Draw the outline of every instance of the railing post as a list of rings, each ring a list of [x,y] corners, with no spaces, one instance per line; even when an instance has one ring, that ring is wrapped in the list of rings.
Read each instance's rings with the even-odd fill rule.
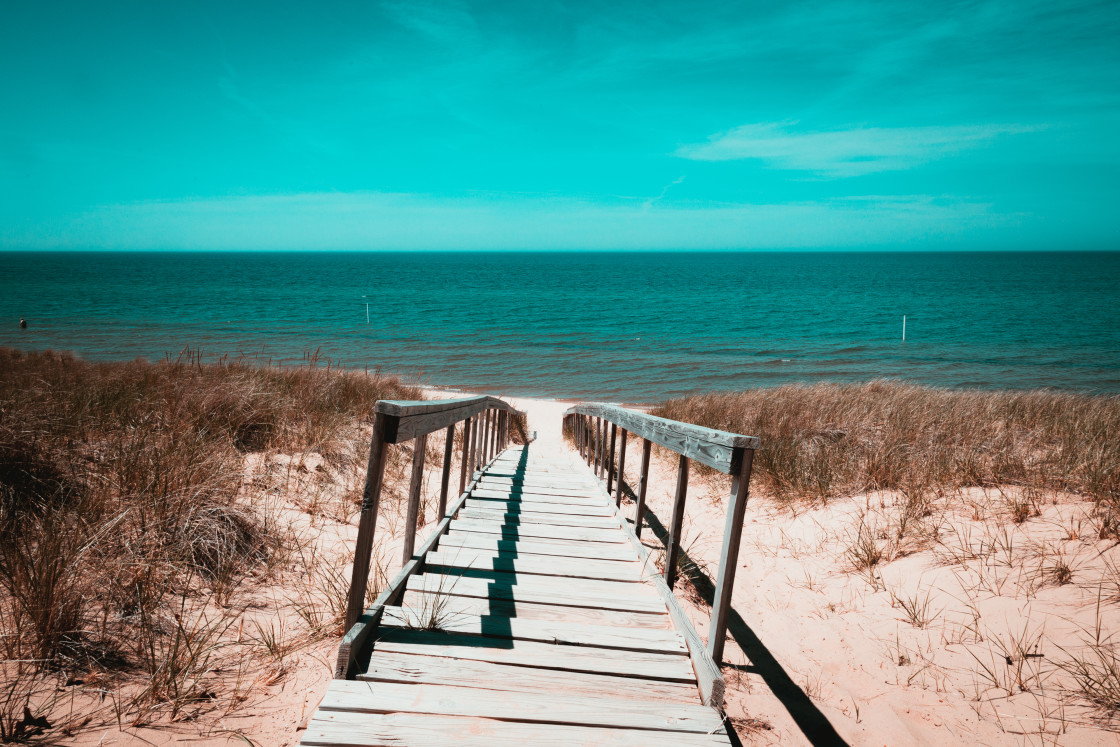
[[[477,458],[478,444],[479,422],[481,419],[481,413],[473,418],[470,442],[470,471],[468,480],[473,478],[473,475],[477,468]]]
[[[672,589],[676,579],[677,563],[679,554],[685,502],[687,491],[689,467],[689,458],[681,454],[679,458],[679,465],[677,483],[672,512],[672,516],[665,560],[664,577],[667,585]]]
[[[492,410],[487,410],[487,426],[486,453],[485,462],[488,463],[493,459],[494,454],[496,427],[496,411]]]
[[[583,457],[586,464],[590,465],[591,451],[591,438],[590,421],[589,417],[585,415],[580,416],[582,423],[581,427],[583,432]]]
[[[717,665],[721,665],[727,625],[732,599],[733,588],[746,505],[748,500],[750,479],[755,449],[746,449],[742,456],[742,466],[738,474],[733,477],[727,512],[722,550],[714,595],[714,601],[707,649]]]
[[[610,494],[612,490],[614,477],[615,453],[618,426],[611,422],[610,429],[610,435],[608,455],[606,468],[607,472],[606,476],[607,480],[607,493]]]
[[[387,416],[377,412],[375,416],[367,472],[359,518],[359,526],[356,543],[355,557],[345,619],[345,630],[349,631],[363,611],[379,503],[383,480],[386,455],[385,432]]]
[[[606,443],[607,423],[605,419],[599,417],[599,426],[597,435],[598,441],[596,472],[596,477],[603,478],[602,472],[606,457]]]
[[[640,539],[642,530],[647,489],[648,488],[649,466],[652,442],[647,439],[643,439],[642,458],[639,481],[638,498],[635,513],[635,530],[636,536]]]
[[[419,513],[427,434],[416,437],[415,442],[409,496],[406,519],[402,558],[402,565],[407,563],[412,558]]]
[[[462,436],[462,458],[461,463],[459,493],[461,495],[465,491],[469,466],[469,456],[473,418],[469,418],[465,421]]]
[[[624,478],[625,460],[628,430],[622,428],[620,436],[618,464],[616,478],[616,495],[615,493],[616,507],[621,505]]]
[[[455,424],[451,424],[446,431],[446,439],[443,462],[441,480],[441,487],[438,510],[437,520],[441,520],[445,514],[449,489],[449,483],[452,460],[454,441]]]

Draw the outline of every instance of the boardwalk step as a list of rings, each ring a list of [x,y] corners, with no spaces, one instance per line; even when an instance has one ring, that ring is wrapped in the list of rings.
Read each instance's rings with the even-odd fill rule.
[[[404,595],[402,606],[418,609],[441,609],[450,615],[460,614],[475,615],[494,615],[532,620],[543,620],[593,625],[672,630],[671,618],[664,612],[634,612],[538,603],[522,602],[501,599],[468,597],[453,594],[441,595],[418,591],[409,591]]]
[[[530,523],[519,525],[509,525],[499,520],[472,518],[453,521],[450,528],[500,534],[508,538],[532,537],[537,538],[566,539],[623,544],[623,540],[620,529],[572,527]]]
[[[538,747],[708,747],[712,745],[728,745],[727,737],[706,734],[512,722],[470,717],[453,717],[406,713],[374,714],[339,711],[319,711],[310,722],[301,743],[310,747],[379,747],[387,745],[417,747],[496,747],[500,745],[532,745]]]
[[[485,599],[490,598],[509,601],[597,608],[609,610],[658,613],[666,611],[664,603],[655,595],[616,589],[619,586],[631,587],[635,585],[612,583],[609,590],[590,586],[596,582],[589,580],[586,584],[558,586],[534,582],[530,579],[522,577],[519,584],[495,583],[488,579],[426,573],[410,577],[407,582],[407,590],[422,591]],[[539,575],[536,579],[550,579]]]
[[[505,617],[458,614],[446,614],[441,611],[439,625],[442,632],[493,638],[511,639],[618,650],[687,655],[687,649],[679,634],[670,630],[632,629]],[[425,608],[385,607],[381,625],[386,628],[414,629],[432,614]]]
[[[604,543],[596,543],[592,546],[588,543],[521,540],[523,541],[503,540],[496,535],[483,535],[456,531],[440,539],[439,550],[452,550],[456,548],[469,548],[497,552],[502,551],[514,553],[520,556],[552,556],[588,558],[606,560],[638,560],[637,553],[628,546],[613,547]]]
[[[427,553],[426,566],[433,569],[464,569],[489,570],[517,574],[531,574],[582,579],[598,579],[634,583],[643,581],[643,565],[637,561],[599,560],[573,558],[526,556],[505,552],[494,553],[466,548],[451,548]]]

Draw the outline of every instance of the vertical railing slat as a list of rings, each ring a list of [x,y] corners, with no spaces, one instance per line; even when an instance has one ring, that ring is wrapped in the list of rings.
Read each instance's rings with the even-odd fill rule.
[[[690,460],[682,454],[679,457],[678,477],[672,512],[670,531],[666,551],[664,577],[667,585],[672,589],[676,579],[677,565],[679,555],[685,503],[687,492],[689,465]]]
[[[465,420],[462,436],[462,460],[460,468],[460,477],[459,494],[461,495],[465,490],[467,482],[467,476],[469,468],[469,458],[471,430],[473,418],[469,418]]]
[[[642,458],[639,481],[638,498],[635,513],[635,533],[640,540],[642,530],[647,491],[649,479],[649,467],[652,443],[647,439],[643,439]]]
[[[386,457],[386,444],[384,438],[388,417],[378,412],[375,416],[367,470],[359,519],[359,526],[355,551],[355,556],[344,628],[349,631],[363,611],[379,503],[383,481]]]
[[[626,429],[622,429],[620,435],[618,464],[616,478],[616,491],[615,495],[616,507],[621,505],[624,478],[625,462],[627,439],[628,434]]]
[[[739,548],[749,490],[749,484],[753,461],[754,449],[746,449],[742,457],[742,466],[738,474],[733,477],[726,518],[721,555],[713,601],[712,620],[707,649],[717,665],[721,665],[727,625],[731,603]]]
[[[441,479],[441,485],[438,509],[437,520],[442,520],[446,511],[454,443],[455,424],[451,424],[446,430],[446,438],[443,461]]]
[[[405,526],[405,532],[402,553],[402,565],[407,563],[412,557],[419,514],[427,435],[420,435],[415,439],[409,495]]]
[[[614,479],[615,451],[618,426],[611,422],[610,429],[610,435],[607,464],[606,466],[607,474],[607,491],[608,495],[611,493]]]

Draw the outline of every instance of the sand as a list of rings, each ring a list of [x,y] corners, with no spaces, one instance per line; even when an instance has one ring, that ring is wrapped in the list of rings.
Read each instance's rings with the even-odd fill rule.
[[[821,505],[780,506],[763,495],[753,496],[747,508],[724,671],[728,686],[726,709],[744,744],[811,744],[835,736],[852,745],[952,744],[1116,744],[1120,742],[1071,691],[1075,682],[1060,666],[1089,651],[1087,642],[1118,629],[1120,586],[1115,545],[1088,535],[1090,504],[1072,496],[1048,496],[1038,515],[1017,524],[1008,513],[1005,493],[978,490],[964,495],[936,497],[920,531],[892,543],[901,497],[890,493],[860,494]],[[100,729],[82,736],[80,744],[170,743],[241,744],[294,745],[327,686],[340,630],[294,649],[277,673],[275,665],[257,666],[246,699],[224,715],[205,713],[196,720],[149,729]],[[327,567],[343,568],[347,582],[356,526],[352,493],[365,468],[358,458],[349,478],[318,483],[318,502],[309,508],[307,480],[290,481],[278,497],[280,513],[308,536]],[[681,544],[703,574],[714,575],[720,549],[729,477],[692,475]],[[526,412],[539,447],[580,459],[561,437],[561,416],[571,403],[549,400],[508,398]],[[306,633],[303,620],[281,601],[322,578],[284,578],[260,589],[262,608],[245,612],[285,626],[294,642]],[[675,459],[655,449],[648,500],[655,517],[667,519],[675,477]],[[384,575],[400,566],[400,517],[381,516],[377,545]],[[683,578],[674,589],[701,635],[706,637],[711,609],[696,586]],[[322,475],[319,455],[270,456],[290,474]],[[851,552],[861,535],[887,555],[869,570],[857,568]],[[439,473],[429,469],[425,490],[430,525]],[[637,485],[637,460],[631,458],[626,482]],[[248,464],[249,480],[267,470],[267,464]],[[642,538],[650,547],[661,547],[648,525]],[[431,397],[463,396],[432,391]]]

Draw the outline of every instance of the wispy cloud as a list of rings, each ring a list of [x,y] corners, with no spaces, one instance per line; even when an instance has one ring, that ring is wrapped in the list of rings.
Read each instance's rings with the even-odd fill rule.
[[[775,168],[810,172],[835,178],[852,177],[881,171],[904,170],[966,150],[980,147],[1001,136],[1035,131],[1037,127],[1016,125],[948,126],[889,128],[872,127],[816,132],[796,132],[794,123],[763,123],[745,125],[711,136],[706,143],[684,145],[676,151],[676,156],[700,161],[759,160]]]
[[[104,206],[49,225],[0,228],[0,248],[95,247],[117,249],[525,249],[632,249],[827,248],[913,245],[935,247],[975,241],[987,231],[1019,225],[1023,217],[999,214],[990,204],[950,197],[919,195],[871,195],[863,197],[776,204],[646,205],[626,199],[608,203],[534,195],[488,194],[450,198],[422,194],[361,192],[353,193],[316,193],[159,201]]]

